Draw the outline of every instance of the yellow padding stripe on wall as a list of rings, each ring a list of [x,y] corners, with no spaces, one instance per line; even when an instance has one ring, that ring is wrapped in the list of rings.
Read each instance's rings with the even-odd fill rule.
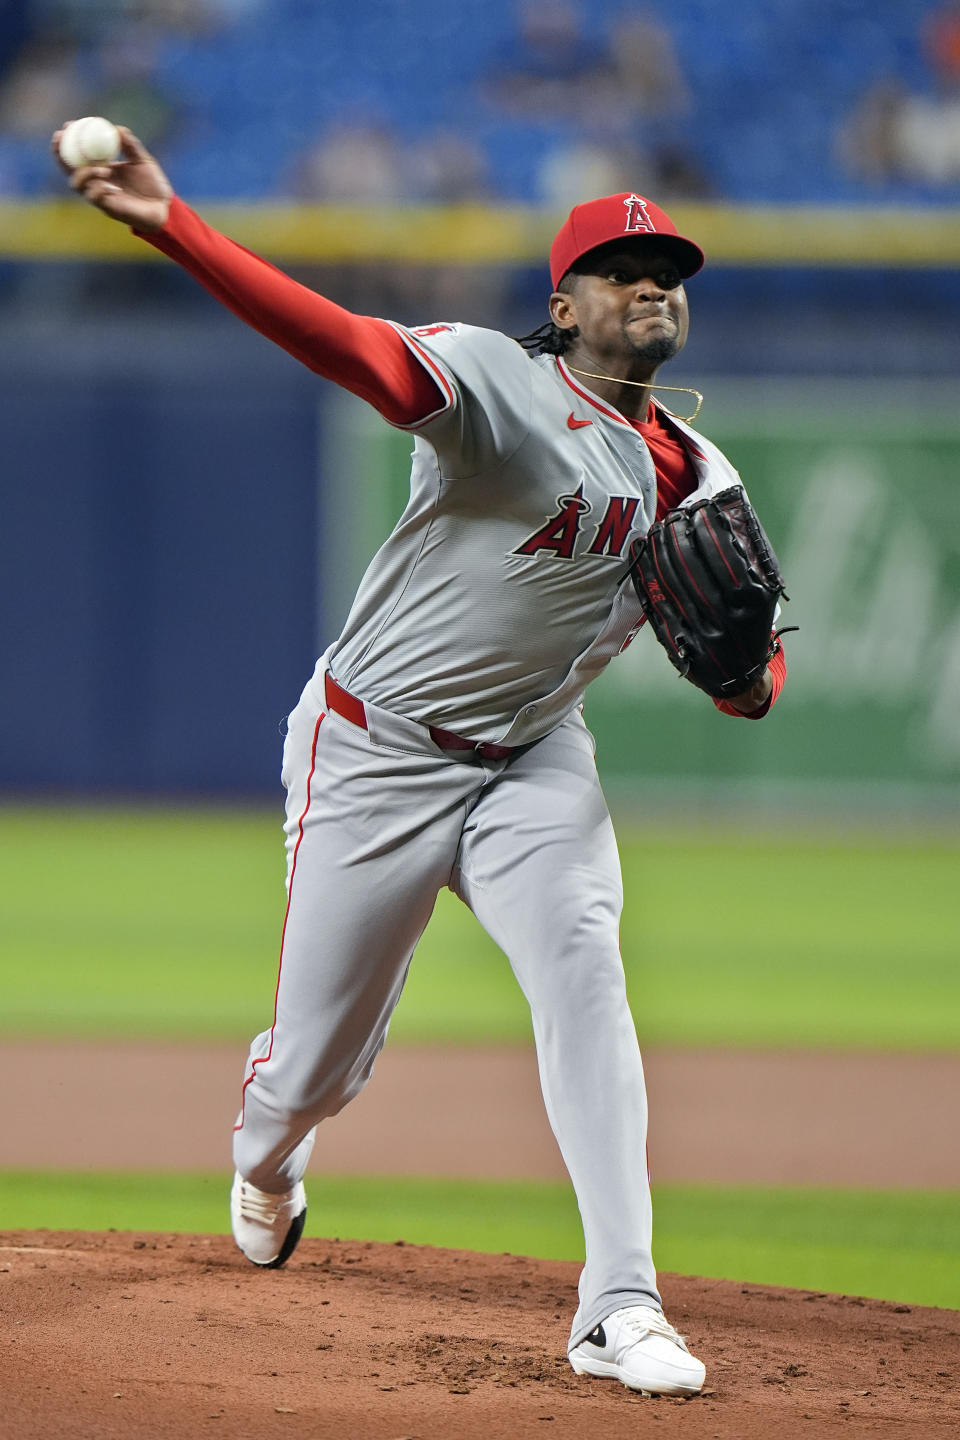
[[[530,207],[386,207],[379,209],[312,205],[196,202],[196,208],[210,223],[252,249],[281,262],[306,263],[388,262],[430,264],[542,264],[563,216]],[[960,209],[849,208],[792,206],[737,207],[700,204],[670,206],[679,230],[701,243],[711,263],[747,266],[960,266]],[[0,258],[13,259],[140,261],[162,258],[123,227],[102,218],[76,199],[0,202]]]

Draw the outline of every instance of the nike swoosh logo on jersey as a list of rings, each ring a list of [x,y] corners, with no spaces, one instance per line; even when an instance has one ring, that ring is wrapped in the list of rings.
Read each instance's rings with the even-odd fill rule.
[[[574,430],[593,424],[593,420],[579,420],[575,418],[572,411],[567,418],[567,428]]]

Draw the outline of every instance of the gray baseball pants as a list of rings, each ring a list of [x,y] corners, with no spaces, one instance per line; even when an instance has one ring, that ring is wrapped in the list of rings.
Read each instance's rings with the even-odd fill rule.
[[[241,1174],[265,1192],[280,1193],[303,1178],[317,1123],[339,1111],[369,1080],[416,947],[442,885],[459,895],[507,956],[529,1004],[547,1114],[576,1193],[585,1234],[585,1262],[570,1343],[574,1347],[615,1309],[628,1304],[660,1304],[651,1252],[652,1216],[646,1161],[647,1106],[641,1056],[627,1001],[618,938],[623,889],[613,829],[595,769],[592,739],[578,712],[528,750],[506,761],[463,760],[437,749],[424,726],[366,704],[367,731],[325,708],[321,665],[290,717],[282,770],[287,793],[288,903],[273,1027],[254,1039],[247,1062],[242,1108],[234,1133],[234,1161]]]

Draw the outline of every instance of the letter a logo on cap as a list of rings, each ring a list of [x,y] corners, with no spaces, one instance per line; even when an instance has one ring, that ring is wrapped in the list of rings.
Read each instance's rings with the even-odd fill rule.
[[[627,218],[623,233],[638,232],[657,233],[656,228],[649,215],[646,208],[646,200],[642,197],[635,194],[629,194],[622,202],[627,211]]]
[[[695,243],[679,235],[670,217],[652,201],[634,192],[620,192],[574,206],[555,238],[550,250],[550,275],[555,288],[577,261],[599,246],[622,241],[625,236],[637,238],[655,235],[662,238],[665,248],[675,260],[681,277],[685,279],[698,271],[704,262],[703,252]]]

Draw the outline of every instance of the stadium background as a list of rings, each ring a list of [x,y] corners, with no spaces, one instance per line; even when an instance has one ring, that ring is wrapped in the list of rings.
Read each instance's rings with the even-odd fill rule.
[[[49,158],[49,132],[71,114],[108,113],[149,140],[183,196],[230,234],[344,304],[410,322],[460,318],[523,334],[543,318],[547,243],[571,202],[612,188],[648,189],[708,251],[709,268],[689,284],[693,335],[670,380],[705,391],[701,426],[740,466],[791,583],[790,690],[762,728],[720,722],[642,637],[591,692],[588,715],[637,892],[652,872],[651,836],[669,832],[673,871],[657,876],[662,904],[684,913],[678,870],[714,875],[722,922],[770,935],[783,961],[774,978],[747,971],[733,939],[703,963],[710,932],[695,927],[672,984],[658,978],[652,1008],[641,913],[632,982],[641,1033],[659,1042],[957,1051],[955,861],[960,745],[960,424],[956,402],[960,237],[960,17],[952,4],[779,1],[734,19],[702,0],[639,8],[603,3],[326,4],[156,0],[6,0],[0,7],[0,392],[3,398],[0,774],[4,883],[0,1022],[9,1036],[227,1036],[241,1050],[269,998],[275,904],[255,885],[241,903],[235,878],[255,852],[271,885],[279,874],[279,729],[319,651],[335,633],[363,564],[401,507],[408,442],[224,313],[184,275],[68,196]],[[501,964],[452,907],[443,907],[398,1018],[398,1041],[523,1041],[526,1025]],[[29,1223],[47,1179],[6,1171],[10,1223]],[[211,862],[210,836],[252,837],[233,867]],[[258,945],[220,955],[241,913]],[[177,863],[185,856],[207,883],[202,910]],[[59,1184],[52,1223],[83,1223]],[[928,1247],[941,1268],[952,1244],[944,1226]],[[189,1229],[189,1205],[161,1223]]]

